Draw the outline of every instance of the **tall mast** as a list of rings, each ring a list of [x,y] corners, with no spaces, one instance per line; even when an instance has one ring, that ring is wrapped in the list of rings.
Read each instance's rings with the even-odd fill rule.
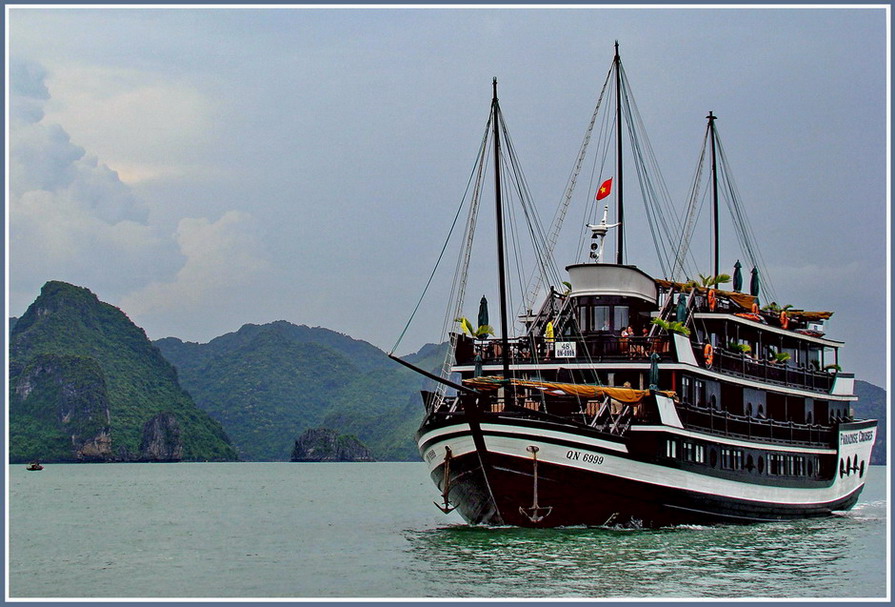
[[[619,227],[617,240],[616,263],[620,265],[623,264],[624,230],[623,186],[622,161],[622,129],[621,106],[621,76],[620,72],[621,68],[618,42],[616,40],[614,61],[615,69],[616,99],[617,156],[617,220]]]
[[[504,379],[509,379],[509,359],[506,282],[505,270],[503,222],[500,165],[499,107],[497,93],[497,78],[493,77],[492,115],[494,146],[495,202],[496,214],[500,303],[501,333],[501,344],[503,373]]]
[[[718,188],[716,164],[716,139],[714,122],[716,118],[711,110],[708,116],[711,141],[711,165],[713,196],[713,226],[714,244],[713,265],[714,270],[713,277],[719,276],[719,219],[718,196]]]

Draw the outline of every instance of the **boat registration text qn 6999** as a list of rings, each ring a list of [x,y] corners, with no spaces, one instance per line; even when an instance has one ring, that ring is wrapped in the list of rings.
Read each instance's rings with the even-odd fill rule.
[[[581,461],[598,465],[602,464],[604,459],[603,456],[590,453],[583,453],[573,450],[569,450],[566,455],[567,459],[575,461]]]

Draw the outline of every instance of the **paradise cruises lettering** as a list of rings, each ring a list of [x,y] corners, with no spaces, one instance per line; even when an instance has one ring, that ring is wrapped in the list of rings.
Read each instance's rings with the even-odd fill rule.
[[[848,445],[870,441],[872,441],[875,433],[872,431],[860,431],[841,435],[841,445]]]

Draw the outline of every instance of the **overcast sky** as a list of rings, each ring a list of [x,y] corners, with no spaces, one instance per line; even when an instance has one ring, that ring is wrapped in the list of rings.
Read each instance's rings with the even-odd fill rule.
[[[610,8],[388,9],[81,9],[8,7],[9,55],[9,315],[20,316],[49,279],[82,285],[123,310],[154,339],[169,336],[202,343],[249,322],[287,321],[338,330],[389,351],[400,333],[433,266],[466,183],[489,111],[491,76],[499,76],[501,104],[534,197],[547,220],[560,199],[609,64],[615,40],[672,199],[684,207],[709,109],[713,112],[779,302],[810,310],[835,310],[827,335],[847,342],[841,361],[860,378],[884,386],[887,366],[887,16],[883,9],[614,9]],[[422,310],[398,350],[403,355],[440,338],[444,305],[437,301]],[[635,252],[628,231],[630,261],[651,270],[652,243]],[[496,301],[496,288],[474,285],[468,299],[471,318],[482,293]],[[722,251],[722,268],[728,271],[738,253]]]

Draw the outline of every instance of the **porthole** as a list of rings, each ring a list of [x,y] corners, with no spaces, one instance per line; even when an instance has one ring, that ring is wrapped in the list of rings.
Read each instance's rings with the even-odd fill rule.
[[[808,477],[813,476],[813,466],[812,459],[809,458],[807,461],[807,473]]]
[[[746,469],[750,472],[751,472],[755,469],[755,465],[754,463],[752,454],[748,454],[747,456],[746,463]]]
[[[765,466],[765,464],[763,456],[759,456],[758,459],[758,471],[760,474],[764,472]]]
[[[711,467],[715,468],[717,465],[718,461],[718,457],[717,450],[713,447],[710,451],[709,459]]]

